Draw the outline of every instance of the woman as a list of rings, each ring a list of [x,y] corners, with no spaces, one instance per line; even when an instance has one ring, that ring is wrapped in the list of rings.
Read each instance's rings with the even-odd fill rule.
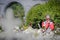
[[[49,34],[49,32],[54,30],[54,24],[55,23],[51,22],[50,17],[49,15],[46,15],[46,21],[42,22],[42,28],[46,29],[42,32],[48,32]]]

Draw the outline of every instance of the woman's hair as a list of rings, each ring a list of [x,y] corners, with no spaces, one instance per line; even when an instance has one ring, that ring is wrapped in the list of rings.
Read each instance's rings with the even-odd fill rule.
[[[50,18],[50,15],[46,15],[46,18]]]

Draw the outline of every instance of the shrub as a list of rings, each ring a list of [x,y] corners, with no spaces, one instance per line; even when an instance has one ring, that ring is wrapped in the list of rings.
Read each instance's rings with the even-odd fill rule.
[[[33,25],[35,21],[37,26],[37,23],[39,23],[39,21],[44,20],[46,15],[49,14],[50,15],[52,20],[53,20],[56,24],[58,20],[60,23],[59,18],[60,20],[60,13],[59,15],[60,11],[60,7],[59,9],[60,5],[60,1],[58,0],[50,0],[44,4],[37,4],[30,9],[28,13],[26,18],[27,20],[26,19],[26,23],[28,26],[31,21]],[[56,17],[57,16],[59,17]]]

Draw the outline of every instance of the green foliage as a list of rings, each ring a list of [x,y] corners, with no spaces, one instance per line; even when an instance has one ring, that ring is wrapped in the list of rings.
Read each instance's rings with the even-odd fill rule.
[[[59,9],[60,5],[60,0],[49,0],[48,4],[46,5],[48,5],[53,8],[52,9],[53,13],[55,13],[54,18],[55,25],[56,27],[60,27],[59,24],[60,26],[60,7]]]
[[[23,19],[24,15],[24,10],[22,5],[18,3],[13,3],[11,6],[12,10],[13,8],[14,14],[15,17]]]
[[[44,20],[46,15],[49,14],[49,16],[50,14],[52,21],[53,19],[56,24],[57,22],[60,18],[60,13],[59,15],[60,11],[60,1],[58,0],[50,0],[44,4],[38,4],[32,7],[29,11],[27,15],[27,19],[26,17],[27,21],[26,19],[27,25],[28,25],[31,21],[33,25],[35,21],[37,24],[40,20]],[[59,18],[56,17],[57,15],[58,17]]]
[[[23,7],[20,3],[16,2],[12,2],[9,6],[8,4],[8,7],[12,8],[14,13],[14,17],[16,18],[20,18],[22,22],[23,25],[24,21],[23,17],[25,16],[24,12],[24,8]]]

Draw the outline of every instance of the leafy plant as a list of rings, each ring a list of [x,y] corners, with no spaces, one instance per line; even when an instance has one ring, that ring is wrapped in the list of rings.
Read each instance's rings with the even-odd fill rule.
[[[24,20],[23,17],[25,16],[24,12],[24,8],[23,7],[20,3],[16,2],[12,2],[8,7],[12,8],[14,13],[14,17],[16,18],[20,18],[23,24]]]
[[[30,9],[29,11],[26,18],[27,19],[26,22],[27,22],[27,26],[29,23],[32,22],[32,24],[34,24],[34,22],[36,22],[36,25],[39,23],[40,20],[44,20],[46,15],[49,14],[51,16],[51,18],[57,24],[58,22],[57,21],[59,21],[60,18],[60,1],[59,0],[49,0],[48,2],[45,3],[45,4],[37,4]],[[55,17],[58,16],[58,17]],[[59,18],[58,18],[59,17]],[[59,23],[60,23],[60,22]]]
[[[18,3],[14,3],[11,5],[11,9],[12,8],[14,12],[14,16],[17,17],[21,18],[22,20],[24,16],[24,10],[22,5]]]

